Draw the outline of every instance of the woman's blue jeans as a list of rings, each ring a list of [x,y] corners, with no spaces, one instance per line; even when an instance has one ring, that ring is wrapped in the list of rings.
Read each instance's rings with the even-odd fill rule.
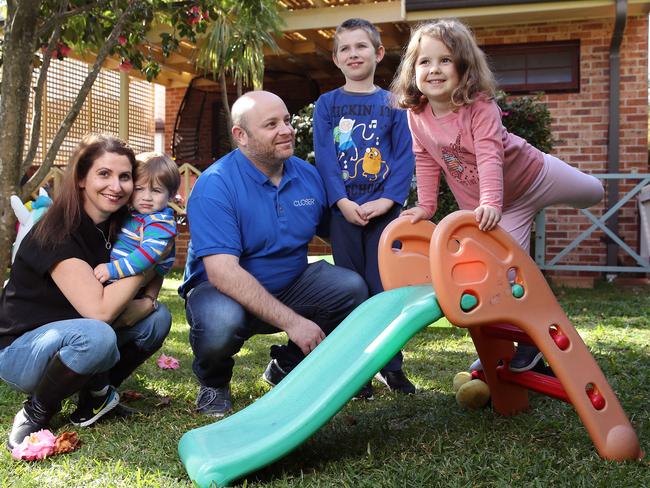
[[[0,351],[0,378],[16,389],[28,394],[34,391],[52,357],[58,353],[62,362],[69,368],[78,374],[91,375],[109,371],[120,359],[120,347],[133,342],[142,351],[154,351],[160,348],[171,327],[171,315],[166,306],[161,303],[157,310],[133,326],[115,330],[108,324],[99,320],[79,318],[49,323],[23,334],[11,344]]]
[[[201,385],[212,387],[222,387],[230,383],[234,362],[233,357],[241,348],[246,340],[256,334],[277,333],[281,330],[263,322],[245,310],[240,304],[218,290],[207,281],[193,288],[186,298],[186,314],[190,329],[190,341],[194,354],[193,370]],[[323,260],[309,265],[293,284],[275,295],[277,299],[300,315],[315,322],[327,336],[353,310],[368,298],[368,290],[363,278],[353,271],[332,265]],[[284,359],[294,364],[282,364],[283,368],[292,369],[304,356],[298,347],[289,340]]]

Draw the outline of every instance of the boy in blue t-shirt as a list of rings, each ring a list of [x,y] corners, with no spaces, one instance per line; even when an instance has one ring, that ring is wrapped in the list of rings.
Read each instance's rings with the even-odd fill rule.
[[[326,187],[328,203],[332,208],[330,235],[334,260],[337,265],[352,269],[365,278],[371,296],[383,291],[378,269],[377,257],[379,238],[386,225],[397,217],[408,195],[414,167],[411,139],[405,112],[390,106],[390,93],[374,85],[375,68],[384,55],[379,33],[373,24],[363,19],[349,19],[338,25],[334,38],[333,61],[345,76],[345,85],[322,95],[316,103],[314,114],[314,144],[316,164]],[[412,394],[416,389],[401,369],[403,358],[400,351],[375,377],[392,390]],[[357,395],[358,398],[371,399],[373,395],[372,384],[368,383]]]

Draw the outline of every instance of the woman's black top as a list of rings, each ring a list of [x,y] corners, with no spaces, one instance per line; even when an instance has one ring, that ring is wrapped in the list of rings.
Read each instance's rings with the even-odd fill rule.
[[[27,235],[22,242],[12,265],[9,280],[0,297],[0,349],[8,345],[21,335],[42,325],[57,321],[81,317],[60,290],[51,278],[50,271],[57,263],[70,258],[78,258],[88,263],[91,268],[109,261],[110,251],[106,249],[105,241],[99,229],[108,237],[108,222],[96,225],[83,211],[80,224],[63,243],[55,247],[41,246],[33,239],[33,229]]]

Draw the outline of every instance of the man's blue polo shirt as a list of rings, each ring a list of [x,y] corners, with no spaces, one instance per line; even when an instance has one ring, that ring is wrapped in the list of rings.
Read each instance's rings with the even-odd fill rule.
[[[327,202],[323,183],[316,169],[298,157],[291,157],[284,163],[284,174],[278,187],[272,184],[268,177],[255,167],[240,150],[235,150],[214,163],[197,179],[188,202],[187,212],[190,229],[190,241],[183,283],[179,289],[179,294],[184,298],[193,287],[208,279],[203,263],[202,258],[210,255],[227,254],[238,256],[240,265],[251,274],[271,293],[277,293],[292,283],[307,268],[307,246],[327,212]]]

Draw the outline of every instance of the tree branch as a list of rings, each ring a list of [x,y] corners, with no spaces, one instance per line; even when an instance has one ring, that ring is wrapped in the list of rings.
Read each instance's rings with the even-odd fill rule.
[[[85,6],[70,10],[66,12],[62,10],[42,25],[37,32],[39,38],[44,35],[57,24],[62,24],[66,19],[86,12],[110,3],[106,0],[102,2],[91,2]]]
[[[76,119],[91,88],[99,73],[102,64],[117,41],[118,36],[121,34],[128,19],[131,14],[139,4],[139,1],[132,1],[121,15],[115,24],[109,36],[97,54],[92,68],[89,72],[79,92],[65,118],[62,122],[53,140],[41,165],[35,174],[29,180],[23,188],[22,193],[23,198],[27,198],[36,188],[40,182],[44,179],[53,164],[55,158],[61,144],[67,135],[72,125]]]
[[[21,173],[24,174],[32,164],[37,150],[41,132],[41,128],[43,91],[50,64],[52,54],[60,35],[62,23],[60,22],[56,24],[52,33],[45,52],[43,55],[43,59],[34,93],[34,101],[32,119],[30,140],[29,147],[21,166]],[[68,1],[64,1],[61,6],[61,11],[67,8]]]

